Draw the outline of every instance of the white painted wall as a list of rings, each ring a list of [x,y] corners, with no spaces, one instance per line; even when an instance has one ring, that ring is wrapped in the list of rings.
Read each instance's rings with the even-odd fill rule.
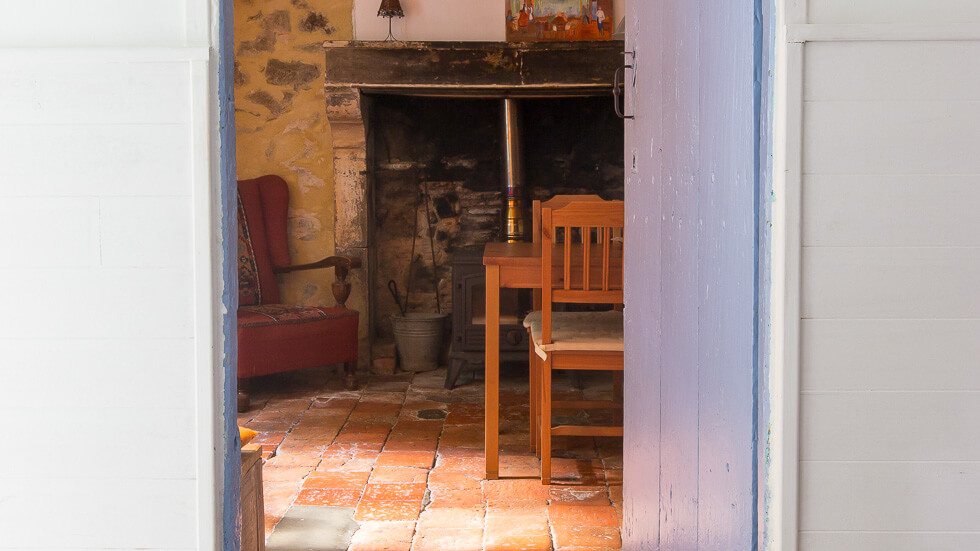
[[[788,456],[798,455],[799,490],[782,512],[791,516],[796,503],[800,514],[789,522],[780,549],[810,551],[943,551],[980,549],[980,272],[980,155],[976,154],[980,138],[980,4],[971,0],[948,0],[937,2],[814,0],[788,3],[786,179],[784,194],[788,297],[785,364],[788,419],[798,413],[798,449],[789,449]],[[791,445],[796,426],[786,427]]]
[[[53,0],[44,3],[0,0],[0,157],[0,271],[5,316],[0,317],[0,416],[6,431],[0,465],[0,549],[213,549],[217,546],[213,412],[215,396],[211,242],[212,138],[210,133],[212,69],[209,52],[213,3],[209,0]]]
[[[400,41],[506,41],[505,18],[508,0],[400,0],[406,17],[393,19],[392,24],[393,35]],[[388,35],[388,19],[376,16],[381,0],[354,0],[353,15],[355,40],[382,40]],[[625,0],[614,0],[615,22],[619,22],[625,13]]]

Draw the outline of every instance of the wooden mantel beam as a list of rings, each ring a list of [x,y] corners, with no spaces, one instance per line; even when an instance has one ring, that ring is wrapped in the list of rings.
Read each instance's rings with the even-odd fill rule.
[[[459,95],[497,97],[522,97],[568,95],[602,95],[611,92],[614,71],[623,64],[623,41],[523,43],[491,42],[399,42],[329,41],[324,43],[326,61],[325,72],[327,87],[352,87],[362,91],[422,95]]]

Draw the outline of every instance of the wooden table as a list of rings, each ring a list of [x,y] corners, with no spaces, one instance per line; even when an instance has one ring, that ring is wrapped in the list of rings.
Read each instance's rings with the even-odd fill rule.
[[[486,479],[495,479],[499,477],[499,371],[500,349],[500,288],[541,289],[541,243],[521,243],[489,243],[485,246],[483,260],[486,270],[486,327],[485,369],[486,393],[485,429]],[[581,245],[572,245],[572,283],[578,285],[582,264]],[[622,281],[622,272],[618,271],[610,275],[616,281]],[[616,257],[622,257],[621,245],[611,253]],[[592,264],[593,271],[601,268],[601,259],[597,258],[597,262]],[[556,252],[554,260],[560,266],[562,252]],[[557,286],[563,277],[559,270],[555,275]],[[593,281],[599,281],[601,277],[598,272],[594,272]],[[621,260],[618,264],[621,271]]]
[[[499,300],[501,288],[539,288],[541,284],[541,248],[539,243],[488,243],[484,251],[484,264],[486,268],[486,329],[485,386],[486,395],[485,427],[486,479],[497,479],[499,475],[499,370],[500,338],[499,319],[500,311]]]

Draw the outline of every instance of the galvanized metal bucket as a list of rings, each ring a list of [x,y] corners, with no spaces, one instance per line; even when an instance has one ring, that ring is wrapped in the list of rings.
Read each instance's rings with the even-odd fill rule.
[[[433,370],[437,368],[441,350],[442,340],[445,330],[445,321],[449,314],[417,313],[408,313],[403,316],[399,315],[392,315],[391,320],[397,349],[400,360],[401,369],[405,371],[417,372]]]

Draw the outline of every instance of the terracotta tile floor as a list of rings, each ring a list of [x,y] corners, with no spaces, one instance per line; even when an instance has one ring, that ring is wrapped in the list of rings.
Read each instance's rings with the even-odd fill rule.
[[[501,480],[484,481],[484,387],[482,381],[468,382],[449,392],[443,388],[445,370],[380,377],[359,373],[359,391],[343,392],[341,379],[330,369],[315,369],[257,379],[251,410],[239,416],[239,422],[261,433],[254,442],[263,445],[265,460],[264,471],[265,519],[267,536],[292,505],[354,508],[354,519],[361,524],[350,544],[349,551],[382,550],[542,550],[595,551],[621,548],[619,526],[622,516],[622,440],[617,438],[555,438],[554,483],[550,487],[540,484],[538,460],[528,448],[529,420],[527,371],[503,374],[501,382]],[[609,399],[612,385],[590,378],[580,391],[560,377],[555,384],[555,399]],[[611,413],[566,411],[559,414],[602,422]]]

